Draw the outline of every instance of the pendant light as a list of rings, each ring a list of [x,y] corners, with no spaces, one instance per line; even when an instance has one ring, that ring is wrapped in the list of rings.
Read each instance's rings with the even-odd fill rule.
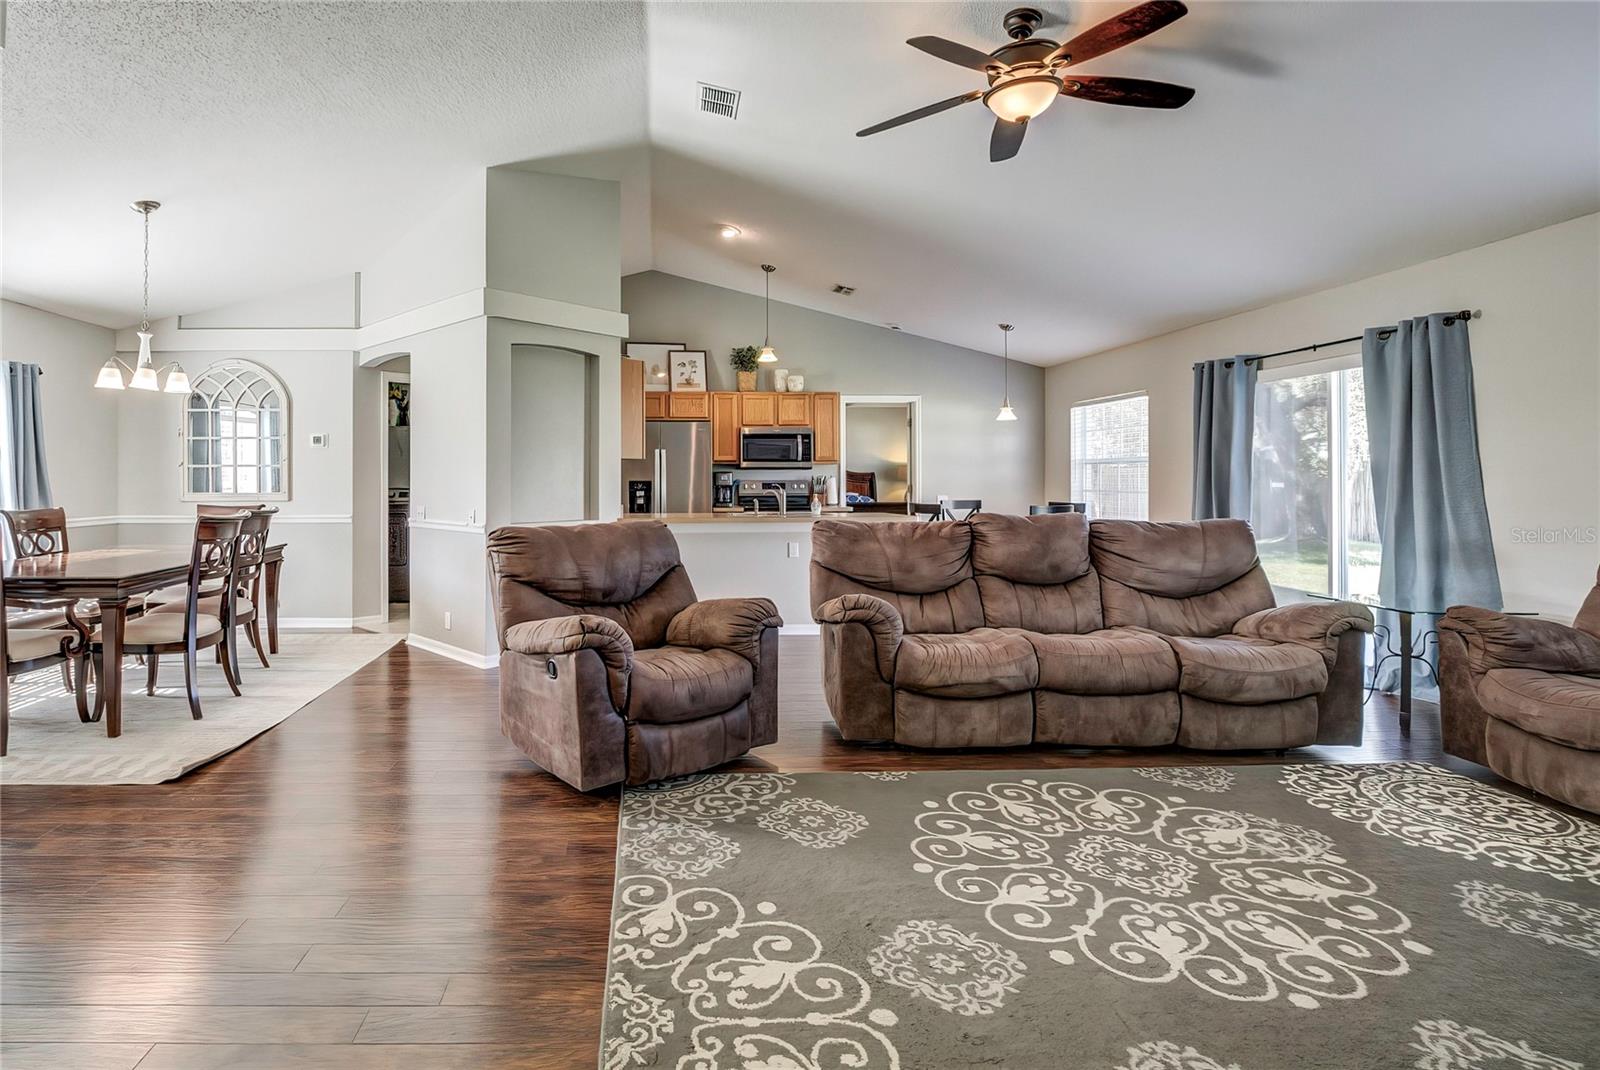
[[[149,237],[150,215],[162,205],[153,200],[138,200],[129,207],[143,216],[144,241],[142,318],[137,333],[139,348],[136,368],[130,368],[115,355],[104,364],[97,375],[95,387],[119,390],[129,388],[153,392],[162,389],[151,351],[152,334],[148,317],[149,275]],[[162,370],[166,372],[165,392],[187,394],[191,388],[186,374],[178,362],[171,362]]]
[[[1004,391],[1002,405],[995,419],[999,422],[1012,422],[1018,419],[1009,401],[1009,366],[1008,343],[1009,334],[1014,328],[1012,324],[1002,323],[998,327],[1003,331],[1003,359]]]
[[[762,263],[761,268],[765,274],[766,282],[766,331],[763,344],[758,353],[757,359],[759,363],[774,363],[778,362],[778,357],[770,342],[770,276],[776,269],[774,265]]]

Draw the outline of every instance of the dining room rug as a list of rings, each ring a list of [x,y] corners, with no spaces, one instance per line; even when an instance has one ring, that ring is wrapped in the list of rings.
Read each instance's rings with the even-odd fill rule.
[[[335,633],[291,633],[281,637],[279,654],[269,656],[271,669],[262,668],[249,647],[240,652],[242,698],[233,696],[210,650],[201,651],[199,685],[203,718],[192,720],[185,694],[182,659],[168,654],[161,659],[156,695],[145,695],[146,670],[128,657],[123,671],[123,734],[108,740],[103,723],[80,723],[74,701],[55,666],[14,678],[10,683],[11,725],[8,755],[0,759],[0,785],[161,784],[234,750],[284,720],[402,640],[403,636]]]
[[[833,1070],[965,1068],[1141,1070],[1375,1070],[1379,1068],[1572,1070],[1600,1060],[1600,824],[1421,763],[1055,770],[701,775],[624,793],[599,1065],[608,1070],[653,1066],[717,1070]]]

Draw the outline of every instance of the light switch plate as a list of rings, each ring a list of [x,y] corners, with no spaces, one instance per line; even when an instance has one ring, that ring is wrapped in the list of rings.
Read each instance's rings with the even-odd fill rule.
[[[328,444],[328,437],[326,433],[312,433],[310,436],[310,445],[314,448],[326,448]]]
[[[787,544],[787,557],[792,558],[798,558],[800,555],[800,544],[796,541],[789,541]]]

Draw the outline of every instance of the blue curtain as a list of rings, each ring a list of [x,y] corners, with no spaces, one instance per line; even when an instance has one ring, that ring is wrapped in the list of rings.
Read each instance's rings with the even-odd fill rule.
[[[1455,314],[1436,314],[1364,331],[1362,353],[1368,433],[1377,518],[1382,548],[1379,601],[1424,613],[1460,604],[1502,609],[1502,597],[1482,480],[1467,320]],[[1397,688],[1399,671],[1393,664],[1374,682],[1385,691]],[[1378,613],[1379,623],[1398,636],[1394,614]],[[1432,625],[1427,618],[1415,622],[1416,635],[1423,636]],[[1438,651],[1419,642],[1418,651],[1434,659]],[[1427,690],[1430,675],[1423,666],[1419,686]]]
[[[1249,520],[1251,505],[1251,473],[1254,406],[1259,360],[1251,356],[1197,363],[1194,369],[1193,440],[1193,519],[1235,517]]]
[[[37,365],[14,362],[5,362],[6,384],[7,426],[5,486],[14,500],[5,504],[7,508],[28,509],[50,507],[52,499],[46,462],[40,393],[40,370]]]

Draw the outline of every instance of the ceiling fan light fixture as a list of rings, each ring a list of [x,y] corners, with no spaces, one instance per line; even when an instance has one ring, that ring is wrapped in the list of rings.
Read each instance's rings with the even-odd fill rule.
[[[1062,86],[1061,79],[1043,73],[1005,78],[997,82],[982,98],[985,105],[1000,119],[1010,122],[1022,122],[1031,120],[1044,112],[1060,94]]]

